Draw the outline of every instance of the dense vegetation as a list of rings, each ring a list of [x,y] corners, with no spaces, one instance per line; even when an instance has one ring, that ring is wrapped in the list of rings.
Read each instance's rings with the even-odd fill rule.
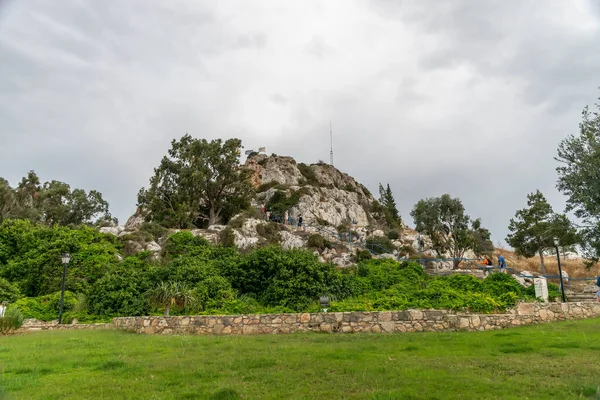
[[[218,139],[210,141],[194,138],[187,134],[179,140],[173,140],[167,156],[164,156],[150,180],[148,189],[142,188],[138,195],[138,206],[145,211],[147,220],[172,228],[183,228],[206,227],[222,221],[226,222],[240,211],[249,207],[253,190],[248,178],[251,172],[240,165],[239,158],[241,146],[240,139],[229,139],[225,141]]]
[[[331,264],[323,264],[310,250],[284,250],[276,246],[260,248],[244,254],[232,247],[213,246],[206,240],[187,231],[177,232],[165,240],[163,254],[157,259],[147,252],[141,252],[121,259],[120,253],[124,246],[123,239],[100,233],[92,228],[47,227],[20,220],[8,220],[0,224],[0,298],[8,300],[28,317],[48,320],[57,319],[61,282],[61,252],[69,252],[73,255],[66,278],[65,321],[77,317],[79,321],[100,320],[118,316],[161,313],[167,305],[172,313],[246,313],[318,311],[317,298],[327,294],[333,299],[331,309],[339,311],[404,309],[413,307],[438,308],[491,312],[512,306],[519,299],[533,299],[532,289],[525,289],[509,276],[499,274],[480,280],[470,276],[428,277],[418,264],[377,259],[363,259],[356,267],[339,270]]]
[[[50,182],[42,183],[34,171],[30,171],[16,187],[11,187],[7,180],[0,176],[0,222],[6,219],[25,219],[50,226],[55,225],[74,225],[111,223],[115,221],[108,212],[108,204],[103,198],[101,193],[95,190],[87,191],[80,189],[71,189],[67,183],[54,180]]]

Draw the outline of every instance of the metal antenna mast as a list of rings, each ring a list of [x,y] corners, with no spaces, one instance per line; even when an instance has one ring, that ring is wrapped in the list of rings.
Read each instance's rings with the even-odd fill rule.
[[[332,129],[331,120],[330,123],[330,165],[333,165],[333,146],[332,133]]]

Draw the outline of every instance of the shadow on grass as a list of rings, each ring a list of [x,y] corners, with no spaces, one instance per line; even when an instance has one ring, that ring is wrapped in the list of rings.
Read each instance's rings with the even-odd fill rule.
[[[101,363],[94,369],[99,370],[105,370],[103,371],[109,370],[113,370],[120,369],[126,367],[126,363],[120,360],[110,360]]]
[[[233,389],[226,388],[228,389],[223,389],[213,394],[210,398],[210,400],[236,400],[241,399],[241,397],[239,393]]]
[[[500,344],[499,350],[501,353],[508,354],[514,354],[527,353],[534,352],[534,348],[526,344],[511,342],[507,343]]]

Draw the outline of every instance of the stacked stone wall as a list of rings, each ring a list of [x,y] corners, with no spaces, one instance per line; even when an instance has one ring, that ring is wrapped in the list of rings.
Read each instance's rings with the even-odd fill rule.
[[[113,325],[117,328],[139,333],[152,334],[244,335],[307,332],[332,332],[347,333],[362,332],[381,333],[434,331],[438,332],[467,330],[478,331],[501,329],[513,326],[526,325],[561,320],[600,317],[600,303],[594,302],[582,303],[522,303],[505,314],[479,314],[457,313],[445,310],[416,310],[373,312],[342,312],[224,316],[129,317],[113,319]]]

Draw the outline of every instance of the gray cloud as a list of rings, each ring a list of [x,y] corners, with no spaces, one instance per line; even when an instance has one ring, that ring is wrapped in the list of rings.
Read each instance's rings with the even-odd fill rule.
[[[468,212],[491,228],[495,241],[503,241],[513,212],[525,204],[525,194],[540,188],[559,211],[565,201],[555,189],[554,157],[558,141],[577,130],[581,108],[598,97],[600,61],[600,8],[594,0],[549,1],[541,8],[538,1],[398,1],[382,0],[279,2],[269,0],[218,2],[182,1],[173,6],[157,0],[115,1],[64,0],[56,1],[0,2],[0,112],[1,174],[15,184],[29,169],[35,169],[43,179],[59,179],[79,187],[100,189],[121,221],[135,210],[135,194],[146,182],[172,140],[188,132],[199,137],[240,137],[248,149],[267,145],[267,151],[294,156],[303,163],[329,159],[329,120],[333,123],[336,165],[376,191],[378,182],[390,182],[405,220],[416,200],[448,192],[463,199]]]

